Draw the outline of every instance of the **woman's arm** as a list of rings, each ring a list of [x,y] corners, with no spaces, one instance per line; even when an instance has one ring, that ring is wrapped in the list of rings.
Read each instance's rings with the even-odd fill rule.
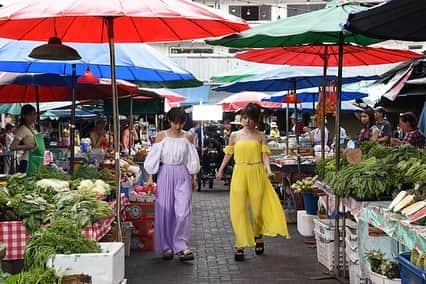
[[[216,175],[216,180],[219,181],[220,181],[223,175],[224,170],[231,159],[232,158],[232,154],[230,154],[226,153],[224,157],[220,167]],[[232,146],[235,144],[236,136],[235,132],[233,132],[230,137],[228,146]]]
[[[272,175],[272,172],[270,166],[269,154],[265,152],[262,152],[262,159],[263,163],[268,175]],[[262,145],[266,145],[266,141],[265,136],[263,133],[261,133]]]
[[[35,148],[35,143],[23,144],[21,146],[20,141],[21,143],[22,139],[18,139],[16,136],[13,142],[10,147],[10,150],[13,151],[18,151],[22,150],[25,151],[30,150]]]
[[[378,129],[374,128],[372,130],[372,135],[370,139],[372,141],[378,142],[379,137],[379,133]]]

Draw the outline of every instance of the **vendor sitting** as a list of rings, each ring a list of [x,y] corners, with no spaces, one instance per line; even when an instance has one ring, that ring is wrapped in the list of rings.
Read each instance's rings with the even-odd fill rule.
[[[270,128],[271,126],[270,133],[270,137],[277,138],[281,137],[280,136],[280,131],[279,131],[277,123],[274,120],[272,123],[271,121]]]

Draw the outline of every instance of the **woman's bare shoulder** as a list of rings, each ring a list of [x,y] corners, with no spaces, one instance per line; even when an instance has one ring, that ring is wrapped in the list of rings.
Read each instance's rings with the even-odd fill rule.
[[[166,131],[162,131],[158,132],[156,136],[155,143],[158,143],[162,141],[166,136]]]
[[[185,133],[184,131],[184,136],[190,143],[194,143],[194,137],[193,133],[192,133],[188,131],[186,131]]]

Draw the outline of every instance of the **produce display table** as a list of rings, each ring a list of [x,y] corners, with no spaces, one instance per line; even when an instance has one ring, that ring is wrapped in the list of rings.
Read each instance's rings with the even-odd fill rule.
[[[362,209],[361,214],[361,219],[378,228],[394,239],[403,244],[410,249],[416,248],[421,254],[426,252],[426,226],[420,226],[407,223],[401,215],[389,211],[381,207],[370,207]]]
[[[4,221],[0,223],[0,243],[4,243],[7,247],[6,254],[4,260],[14,260],[23,259],[24,251],[26,243],[30,236],[27,233],[25,227],[21,221]],[[111,225],[115,219],[115,215],[111,217],[98,220],[90,226],[86,227],[83,231],[87,238],[94,240],[99,240],[111,229]],[[122,197],[121,202],[123,208],[128,202],[127,198]],[[110,205],[113,209],[113,212],[115,212],[115,201],[111,201]]]
[[[361,211],[364,208],[375,206],[385,206],[389,205],[391,201],[359,201],[351,197],[346,197],[340,199],[346,210],[350,212],[355,218],[357,221],[360,217]],[[335,211],[335,196],[330,187],[322,182],[318,181],[315,183],[316,187],[326,194],[325,196],[320,196],[320,202],[323,204],[327,204],[328,211],[333,212]]]

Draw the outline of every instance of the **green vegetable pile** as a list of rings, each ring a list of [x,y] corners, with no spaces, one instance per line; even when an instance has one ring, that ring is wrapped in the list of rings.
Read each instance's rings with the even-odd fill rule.
[[[101,252],[99,245],[94,241],[88,239],[82,234],[80,229],[75,225],[73,221],[65,219],[59,219],[52,222],[52,223],[36,232],[29,240],[26,245],[24,255],[25,269],[28,271],[39,268],[45,268],[49,258],[56,254],[70,254],[93,253],[97,253]]]
[[[341,161],[341,169],[336,174],[335,169],[335,159],[331,159],[319,162],[317,166],[318,173],[322,178],[333,190],[336,195],[343,197],[351,196],[359,200],[379,200],[385,198],[391,199],[392,195],[404,188],[412,188],[415,183],[422,184],[426,183],[426,151],[418,149],[410,145],[404,145],[400,147],[389,147],[375,143],[369,142],[361,145],[362,154],[363,154],[362,160],[359,164],[353,165],[348,164],[343,158]]]
[[[47,219],[52,222],[59,219],[64,218],[71,220],[76,224],[78,228],[84,228],[98,219],[109,217],[113,215],[112,209],[107,202],[98,200],[94,191],[85,189],[78,190],[70,191],[59,194],[55,197],[56,209],[49,214]]]
[[[38,268],[28,271],[22,272],[18,274],[8,277],[4,283],[9,284],[54,284],[58,283],[58,282],[55,270],[50,268],[40,269],[42,268]]]
[[[367,259],[370,264],[371,270],[374,272],[384,276],[390,279],[400,278],[400,273],[399,266],[397,262],[391,261],[386,258],[384,253],[383,253],[379,250],[369,250],[366,255]]]

